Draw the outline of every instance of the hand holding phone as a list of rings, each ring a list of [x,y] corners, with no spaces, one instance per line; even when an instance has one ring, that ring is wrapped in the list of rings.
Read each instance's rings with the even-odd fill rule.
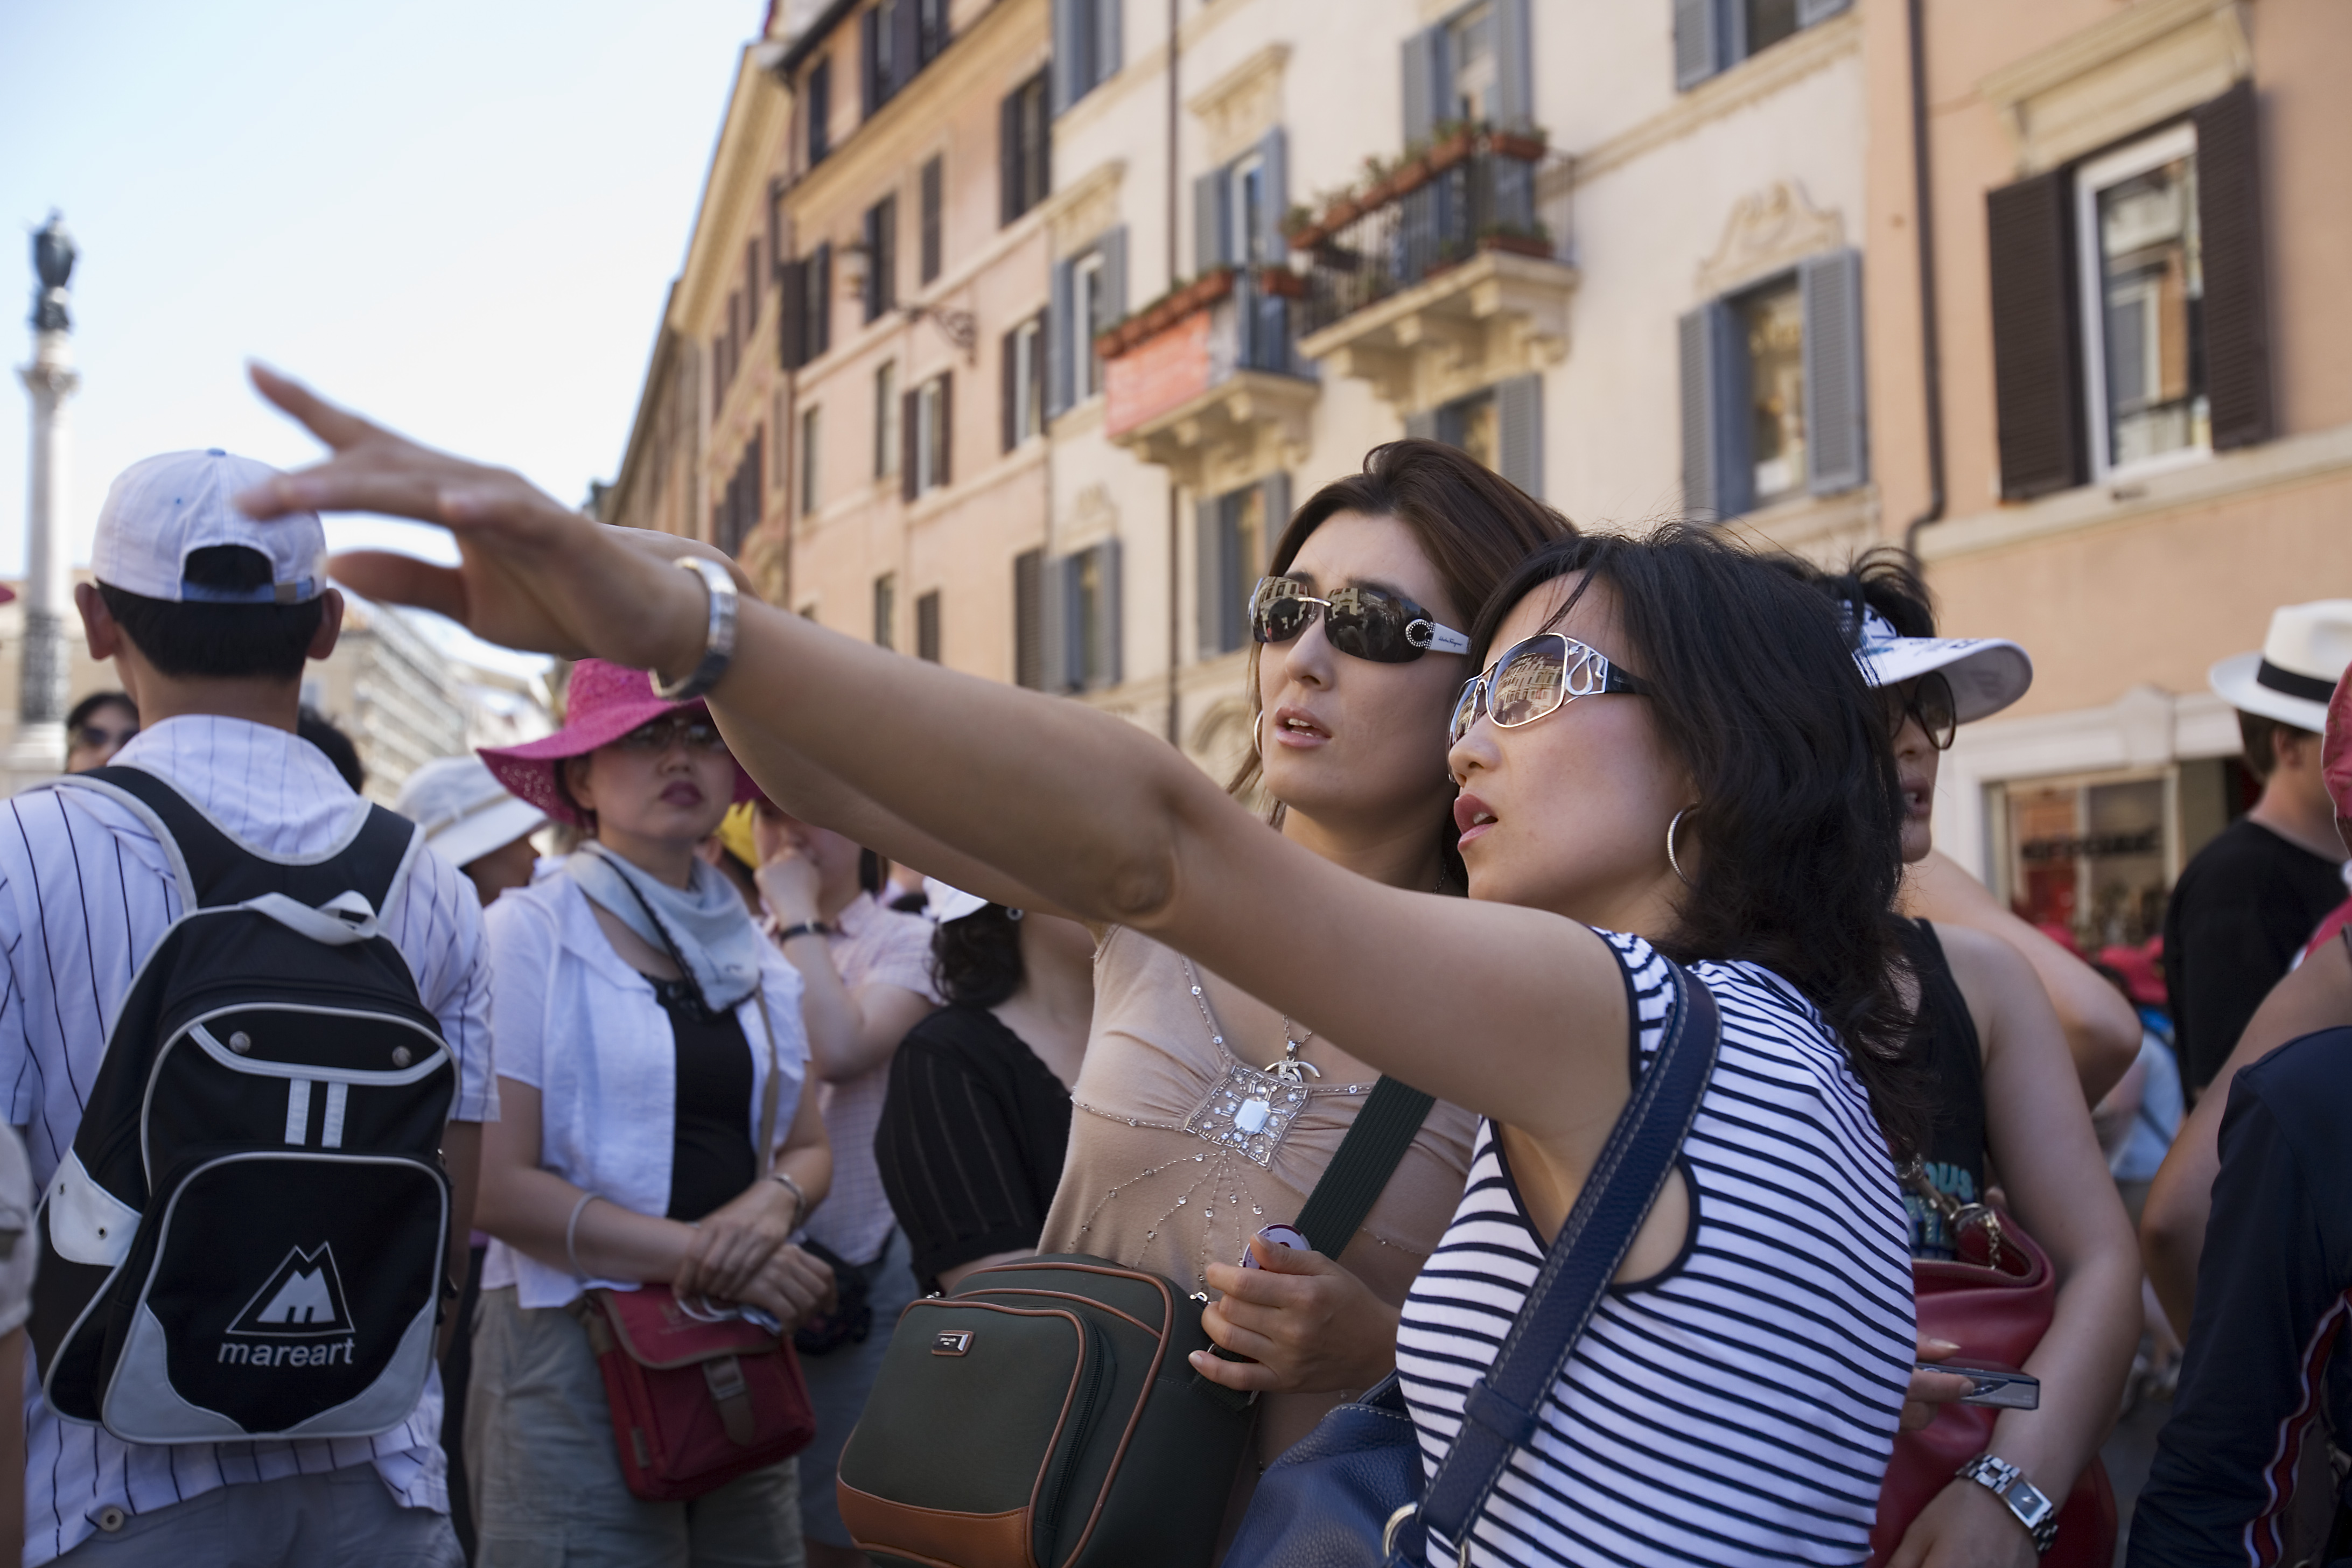
[[[1971,1380],[1971,1391],[1960,1396],[1957,1403],[1990,1407],[2032,1410],[2039,1408],[2039,1380],[2025,1373],[1972,1366],[1948,1362],[1921,1362],[1916,1363],[1916,1371],[1954,1375]]]

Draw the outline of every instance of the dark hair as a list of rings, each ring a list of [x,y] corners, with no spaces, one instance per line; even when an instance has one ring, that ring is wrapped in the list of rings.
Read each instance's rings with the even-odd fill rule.
[[[349,736],[325,716],[305,703],[299,709],[297,735],[323,752],[347,784],[357,793],[364,788],[365,772],[353,742]]]
[[[2315,739],[2314,732],[2294,724],[2239,709],[2237,715],[2242,747],[2242,763],[2257,781],[2266,783],[2277,765],[2276,743],[2282,736]]]
[[[1893,546],[1880,546],[1853,559],[1843,572],[1825,571],[1790,554],[1768,557],[1769,563],[1800,575],[1848,609],[1850,646],[1859,647],[1862,608],[1876,611],[1902,638],[1931,638],[1937,636],[1932,596],[1908,552]]]
[[[135,723],[137,720],[137,705],[125,691],[119,690],[100,690],[88,695],[75,704],[66,718],[65,724],[69,736],[100,710],[109,706],[119,706],[130,711]]]
[[[1901,921],[1893,910],[1901,872],[1902,795],[1880,704],[1863,679],[1832,605],[1799,574],[1702,529],[1675,523],[1645,538],[1595,533],[1547,545],[1509,577],[1477,617],[1472,658],[1482,666],[1499,624],[1525,595],[1559,576],[1585,574],[1569,605],[1598,581],[1611,586],[1626,639],[1625,664],[1647,682],[1659,735],[1689,769],[1698,800],[1684,825],[1706,847],[1672,931],[1655,943],[1675,960],[1747,960],[1767,967],[1799,989],[1838,1036],[1891,1143],[1906,1153],[1921,1142],[1929,1097],[1909,1045],[1912,1022]]]
[[[147,663],[167,677],[294,679],[299,677],[324,615],[324,595],[297,604],[173,602],[148,598],[101,582],[97,585],[110,615]],[[247,593],[272,583],[273,571],[268,557],[245,546],[221,545],[190,551],[184,565],[184,579],[200,586]]]
[[[869,895],[878,895],[887,880],[889,868],[887,860],[874,849],[861,847],[858,864],[858,884],[862,891]]]
[[[1396,519],[1406,525],[1464,616],[1475,615],[1511,570],[1548,542],[1576,536],[1574,525],[1565,516],[1504,479],[1458,447],[1431,439],[1407,438],[1376,446],[1367,454],[1360,472],[1331,481],[1314,493],[1292,516],[1276,543],[1266,570],[1275,575],[1287,571],[1309,536],[1331,517],[1344,511]],[[1458,889],[1465,880],[1450,816],[1435,826],[1451,885]],[[1260,715],[1259,647],[1253,641],[1248,653],[1248,700],[1254,733]],[[1262,766],[1255,744],[1227,786],[1236,795],[1256,784]],[[1277,804],[1269,820],[1279,825],[1284,809]]]
[[[950,1004],[986,1009],[1004,1002],[1017,991],[1026,975],[1020,947],[1020,923],[1004,905],[991,903],[967,916],[938,925],[932,938],[932,973],[940,994]]]

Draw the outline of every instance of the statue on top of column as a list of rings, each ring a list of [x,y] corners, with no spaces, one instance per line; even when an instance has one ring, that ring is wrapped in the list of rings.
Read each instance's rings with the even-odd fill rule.
[[[79,253],[63,224],[61,215],[53,209],[46,224],[33,236],[33,254],[36,270],[41,285],[31,323],[37,331],[68,331],[71,326],[68,307],[68,284]]]

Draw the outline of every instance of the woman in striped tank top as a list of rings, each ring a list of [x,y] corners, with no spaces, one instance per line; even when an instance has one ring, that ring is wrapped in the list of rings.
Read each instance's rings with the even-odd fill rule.
[[[1804,584],[1705,531],[1568,539],[1539,550],[1478,620],[1501,658],[1465,690],[1450,756],[1470,900],[1381,886],[1270,832],[1174,749],[1116,715],[912,661],[745,597],[714,669],[703,666],[724,596],[662,558],[692,544],[595,527],[514,477],[431,453],[262,376],[264,389],[339,448],[336,459],[247,499],[257,509],[371,507],[438,521],[458,495],[467,549],[457,568],[347,556],[338,566],[362,593],[433,604],[509,644],[607,657],[677,680],[699,668],[734,753],[761,779],[815,764],[899,820],[884,851],[923,866],[946,847],[1024,882],[1074,916],[1135,927],[1390,1073],[1485,1117],[1471,1190],[1407,1307],[1399,1358],[1427,1453],[1442,1450],[1547,1244],[1575,1199],[1663,1025],[1659,952],[1696,964],[1722,1004],[1725,1046],[1679,1173],[1647,1217],[1623,1272],[1466,1542],[1433,1542],[1433,1557],[1492,1564],[1861,1563],[1909,1377],[1914,1332],[1902,1208],[1888,1145],[1907,1151],[1924,1101],[1903,1049],[1908,1026],[1895,915],[1902,804],[1884,720],[1826,600]]]

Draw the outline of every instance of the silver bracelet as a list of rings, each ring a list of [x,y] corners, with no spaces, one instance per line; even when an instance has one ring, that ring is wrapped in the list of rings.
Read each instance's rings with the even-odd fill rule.
[[[780,1170],[770,1170],[768,1179],[782,1184],[793,1196],[797,1205],[793,1227],[797,1230],[808,1216],[809,1204],[804,1192],[797,1182],[786,1172]]]
[[[678,557],[673,564],[699,577],[709,592],[709,613],[704,650],[699,662],[678,682],[664,682],[656,672],[648,672],[654,695],[667,701],[687,701],[701,697],[718,683],[732,661],[736,643],[739,595],[732,575],[724,565],[699,556]]]
[[[575,1278],[585,1279],[587,1272],[581,1265],[576,1255],[576,1230],[583,1213],[589,1203],[595,1200],[598,1194],[583,1192],[571,1212],[567,1224],[565,1237],[566,1256]]]

